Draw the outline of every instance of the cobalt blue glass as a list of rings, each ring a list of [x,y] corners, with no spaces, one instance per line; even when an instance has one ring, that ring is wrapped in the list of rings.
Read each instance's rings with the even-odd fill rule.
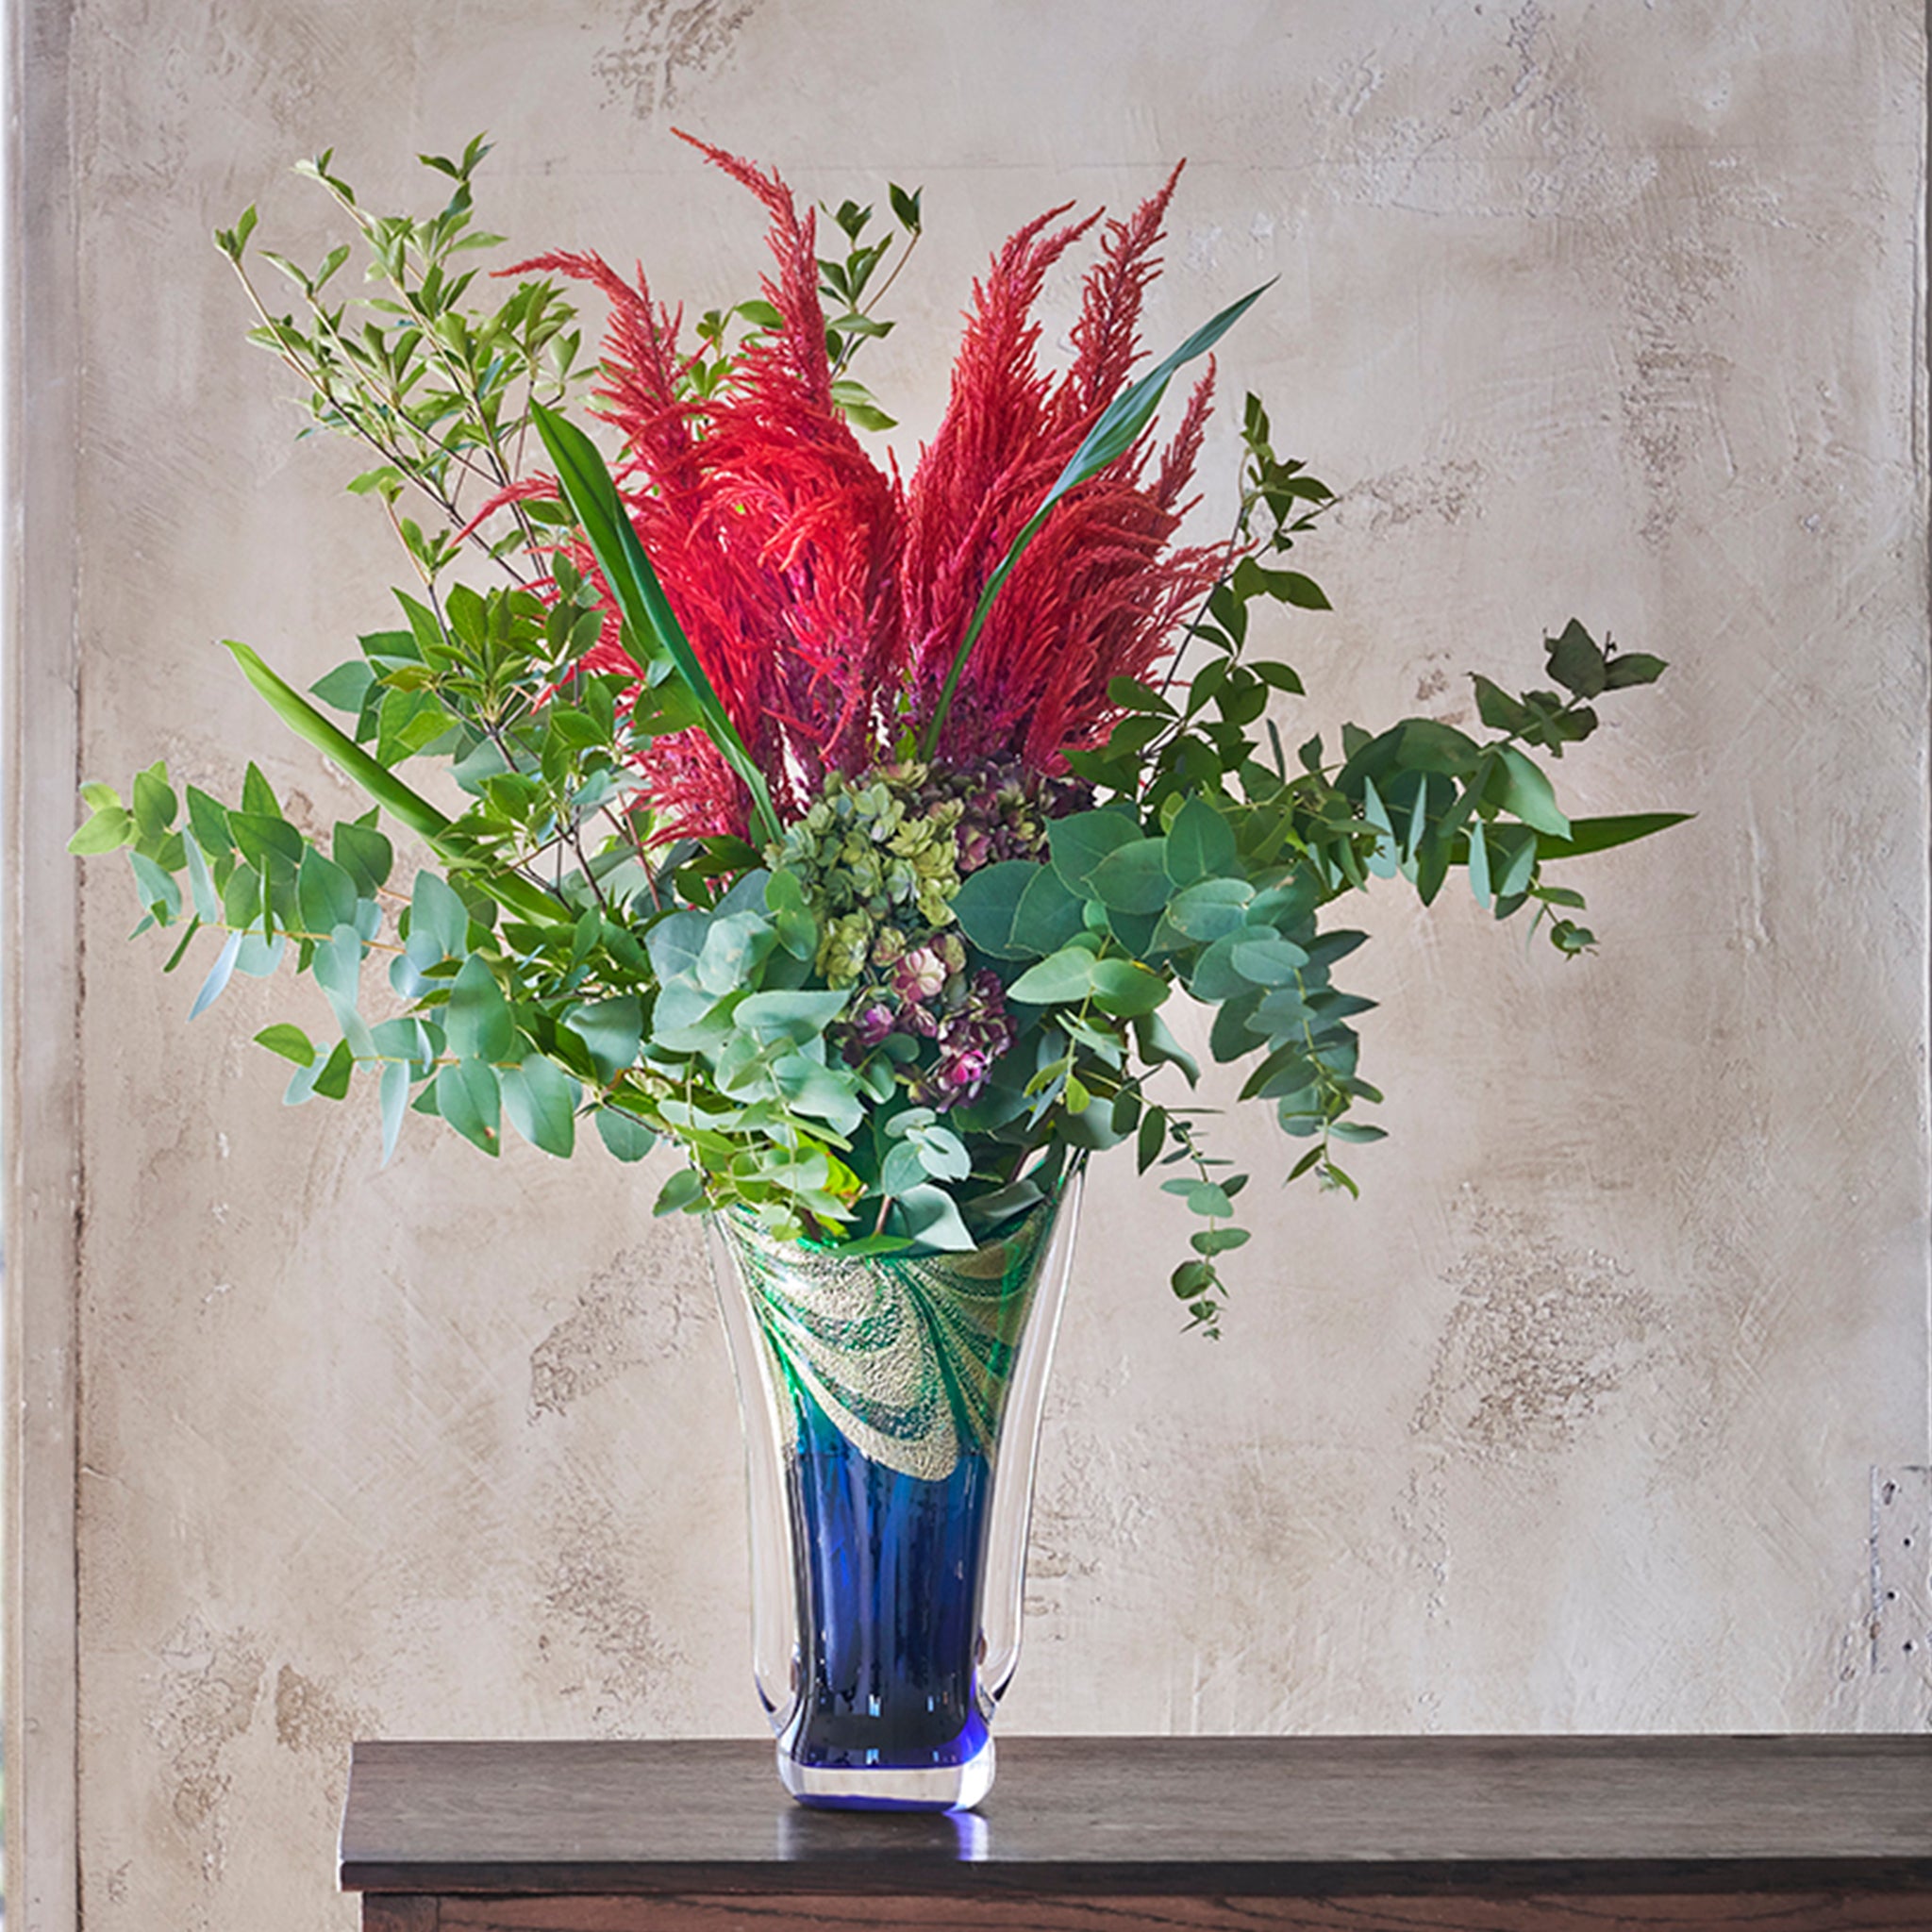
[[[780,1778],[801,1803],[824,1807],[938,1809],[975,1804],[991,1785],[995,1755],[989,1724],[1017,1663],[1026,1539],[1041,1404],[1067,1278],[1081,1183],[1077,1173],[989,1244],[970,1253],[845,1257],[834,1248],[772,1240],[745,1214],[712,1216],[708,1235],[745,1427],[751,1524],[755,1679],[776,1735]]]

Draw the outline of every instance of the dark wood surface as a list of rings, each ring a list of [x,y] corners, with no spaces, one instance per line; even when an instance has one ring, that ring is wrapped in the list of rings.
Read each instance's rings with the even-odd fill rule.
[[[501,1932],[833,1924],[1016,1924],[1012,1897],[1035,1901],[1025,1924],[1338,1926],[1707,1925],[1932,1927],[1932,1737],[1839,1735],[1774,1738],[1003,1739],[995,1788],[979,1813],[888,1815],[807,1811],[781,1791],[768,1744],[747,1741],[358,1743],[340,1849],[341,1886],[368,1893],[368,1926]],[[1383,1902],[1429,1895],[1428,1917]],[[1529,1918],[1470,1902],[1513,1898]],[[1609,1918],[1591,1900],[1623,1900]]]

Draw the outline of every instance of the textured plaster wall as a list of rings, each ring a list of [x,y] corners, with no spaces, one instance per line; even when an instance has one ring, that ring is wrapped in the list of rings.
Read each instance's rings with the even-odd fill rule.
[[[1424,919],[1384,888],[1353,983],[1385,1002],[1362,1030],[1392,1139],[1361,1158],[1359,1206],[1268,1184],[1287,1162],[1265,1117],[1228,1119],[1221,1137],[1260,1176],[1225,1343],[1182,1340],[1162,1281],[1186,1228],[1116,1160],[1098,1170],[1048,1425],[1014,1730],[1781,1729],[1926,1723],[1932,1697],[1910,1671],[1874,1672],[1866,1632],[1869,1469],[1925,1460],[1925,499],[1918,315],[1925,34],[1916,5],[1784,0],[1364,4],[816,0],[475,0],[452,8],[76,0],[71,74],[79,258],[81,723],[87,772],[116,778],[160,754],[181,778],[232,792],[245,749],[321,824],[357,808],[345,784],[277,732],[212,641],[243,636],[305,683],[380,622],[398,565],[341,450],[304,443],[281,373],[239,342],[243,312],[208,231],[259,199],[265,240],[319,254],[319,197],[284,166],[329,142],[371,201],[419,193],[411,154],[491,129],[485,216],[525,246],[595,246],[704,308],[746,291],[758,257],[757,210],[667,135],[673,122],[778,164],[812,196],[924,183],[930,225],[870,375],[902,407],[901,457],[936,420],[957,310],[991,246],[1055,200],[1127,207],[1188,155],[1150,334],[1161,342],[1262,277],[1280,280],[1222,356],[1226,391],[1262,391],[1281,435],[1345,495],[1308,561],[1338,607],[1280,638],[1317,694],[1290,723],[1472,714],[1465,667],[1531,682],[1542,632],[1573,614],[1674,664],[1562,770],[1581,809],[1694,808],[1694,825],[1592,868],[1599,956],[1569,967],[1453,896]],[[81,1882],[91,1932],[349,1926],[328,1874],[353,1736],[753,1733],[732,1397],[693,1230],[647,1218],[657,1176],[512,1150],[498,1167],[419,1123],[386,1172],[367,1107],[286,1111],[256,1028],[307,1011],[307,989],[246,984],[190,1028],[190,977],[161,978],[118,870],[98,866],[85,888],[79,1489]],[[1225,505],[1230,441],[1209,444],[1210,508]]]

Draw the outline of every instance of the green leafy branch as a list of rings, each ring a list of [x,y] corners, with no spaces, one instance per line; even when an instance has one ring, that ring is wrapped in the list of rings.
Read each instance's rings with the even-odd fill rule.
[[[457,158],[423,155],[423,164],[456,184],[442,208],[427,218],[372,215],[333,168],[332,150],[297,167],[326,189],[370,253],[368,278],[388,292],[338,299],[330,287],[354,253],[352,243],[339,243],[311,270],[273,250],[257,252],[299,290],[304,316],[275,312],[247,269],[247,252],[258,223],[254,206],[214,238],[240,278],[260,323],[250,338],[277,355],[307,386],[316,425],[360,440],[382,460],[347,486],[381,501],[425,583],[433,583],[468,540],[521,582],[519,557],[537,546],[541,506],[510,504],[511,529],[492,540],[471,528],[466,486],[498,495],[516,479],[532,401],[559,401],[591,372],[575,368],[582,342],[572,308],[548,279],[522,280],[496,308],[480,308],[468,301],[476,272],[461,264],[463,255],[500,244],[502,238],[475,229],[472,175],[490,148],[480,135]],[[397,508],[406,488],[421,493],[438,514],[428,528]]]
[[[896,426],[896,421],[882,409],[868,390],[845,374],[861,343],[889,335],[895,324],[878,317],[876,309],[902,272],[923,234],[922,190],[908,191],[892,182],[887,192],[896,233],[873,242],[863,239],[875,210],[848,199],[825,210],[849,245],[845,256],[819,258],[820,294],[826,310],[826,349],[831,368],[833,403],[859,428],[882,432]],[[883,280],[872,289],[874,277],[888,257],[896,239],[900,243],[898,258]]]

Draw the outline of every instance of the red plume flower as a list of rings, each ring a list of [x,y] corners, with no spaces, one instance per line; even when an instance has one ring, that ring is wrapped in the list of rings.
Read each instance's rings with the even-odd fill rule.
[[[696,141],[691,142],[766,206],[775,271],[760,286],[782,325],[746,342],[720,392],[700,397],[688,379],[692,358],[678,346],[680,319],[594,255],[549,254],[508,271],[551,270],[595,283],[611,306],[597,401],[625,441],[615,478],[675,611],[786,820],[802,814],[830,770],[848,774],[892,758],[908,729],[924,729],[988,578],[1139,360],[1140,309],[1178,169],[1129,221],[1108,223],[1101,257],[1084,282],[1072,366],[1057,378],[1039,370],[1037,305],[1047,272],[1099,217],[1053,227],[1064,207],[1032,221],[1004,245],[975,290],[945,414],[907,487],[868,458],[834,402],[811,220],[777,175]],[[1222,551],[1170,547],[1209,405],[1210,371],[1149,480],[1147,441],[1061,500],[1000,591],[963,674],[937,751],[941,765],[1001,761],[1049,775],[1064,769],[1063,752],[1099,742],[1118,714],[1106,693],[1112,676],[1146,677],[1165,657],[1182,615],[1210,586],[1225,559]],[[743,790],[706,737],[694,730],[651,741],[640,759],[663,836],[745,829]],[[612,619],[591,667],[633,669]]]

